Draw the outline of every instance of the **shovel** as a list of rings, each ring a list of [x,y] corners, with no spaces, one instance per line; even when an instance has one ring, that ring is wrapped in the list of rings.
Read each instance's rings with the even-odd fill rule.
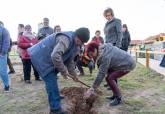
[[[89,88],[92,87],[88,85],[78,79],[76,82],[78,82]],[[69,76],[70,78],[74,80],[72,76]]]

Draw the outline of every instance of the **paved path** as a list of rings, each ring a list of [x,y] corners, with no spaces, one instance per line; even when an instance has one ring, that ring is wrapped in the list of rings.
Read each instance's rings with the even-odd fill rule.
[[[165,68],[160,66],[159,65],[161,61],[156,60],[152,59],[150,59],[150,62],[149,67],[153,70],[165,76]],[[146,58],[138,58],[138,62],[144,65],[145,67],[146,65]]]

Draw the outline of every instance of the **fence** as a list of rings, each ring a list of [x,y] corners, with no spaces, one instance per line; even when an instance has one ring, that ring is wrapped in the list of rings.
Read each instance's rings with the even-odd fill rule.
[[[156,54],[161,55],[165,55],[165,52],[155,51],[149,51],[149,49],[144,50],[146,51],[136,50],[138,49],[130,50],[132,49],[129,50],[131,54],[133,51],[135,54],[135,59],[137,63],[138,57],[138,53],[144,53],[145,54],[146,62],[146,67],[149,68],[150,60],[150,54]]]

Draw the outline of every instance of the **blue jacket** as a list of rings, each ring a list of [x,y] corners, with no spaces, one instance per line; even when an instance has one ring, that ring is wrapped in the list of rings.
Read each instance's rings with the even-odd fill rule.
[[[50,73],[50,72],[54,71],[58,72],[54,65],[51,57],[51,53],[53,52],[54,47],[55,47],[57,42],[56,41],[56,37],[59,35],[63,35],[67,36],[70,42],[69,47],[65,53],[64,53],[62,57],[63,59],[64,64],[67,65],[68,61],[69,62],[77,48],[75,44],[74,37],[75,39],[75,33],[73,32],[65,32],[61,33],[58,33],[50,35],[37,44],[28,49],[29,55],[30,53],[31,60],[34,66],[38,72],[41,77],[43,77]]]
[[[10,46],[10,36],[8,31],[6,30],[8,29],[3,28],[5,27],[0,26],[0,54],[4,55],[7,54],[8,51]]]

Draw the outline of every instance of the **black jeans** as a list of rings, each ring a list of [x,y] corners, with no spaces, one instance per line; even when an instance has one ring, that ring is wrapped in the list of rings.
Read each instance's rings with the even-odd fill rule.
[[[25,82],[26,80],[30,80],[31,76],[31,65],[33,67],[35,78],[36,80],[40,79],[38,72],[36,70],[32,64],[30,59],[22,59],[23,65],[24,78]]]
[[[11,62],[10,57],[9,59],[9,54],[7,54],[7,62],[9,69],[11,72],[15,72],[15,71]]]

